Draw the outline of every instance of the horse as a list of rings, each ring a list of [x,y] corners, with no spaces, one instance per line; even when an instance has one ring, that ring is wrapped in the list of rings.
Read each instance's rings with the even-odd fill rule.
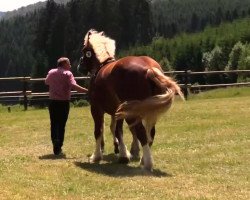
[[[102,32],[91,29],[86,34],[84,38],[82,53],[78,67],[78,71],[84,74],[89,73],[90,77],[89,96],[92,116],[94,121],[94,132],[96,143],[95,151],[90,158],[90,162],[99,162],[103,157],[103,126],[105,113],[111,115],[111,123],[110,128],[114,138],[114,144],[117,145],[116,152],[119,152],[119,161],[129,163],[132,154],[138,154],[139,150],[139,141],[141,145],[143,152],[140,163],[146,170],[153,170],[153,159],[150,148],[153,143],[156,131],[155,126],[159,116],[166,112],[171,106],[176,94],[184,100],[183,94],[178,84],[172,79],[164,75],[163,71],[159,63],[150,57],[146,56],[128,56],[115,60],[115,40],[108,37]],[[133,136],[133,140],[130,153],[123,141],[123,121],[126,121]]]

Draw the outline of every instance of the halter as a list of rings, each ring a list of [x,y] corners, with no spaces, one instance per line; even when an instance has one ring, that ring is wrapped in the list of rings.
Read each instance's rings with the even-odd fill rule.
[[[116,59],[111,57],[109,58],[102,63],[101,63],[99,67],[96,71],[91,77],[95,79],[98,73],[102,67],[112,62],[116,61]]]
[[[111,58],[109,58],[102,63],[101,64],[99,69],[106,65],[107,64],[115,61],[115,58],[109,57]],[[98,69],[98,71],[99,71],[99,70]]]

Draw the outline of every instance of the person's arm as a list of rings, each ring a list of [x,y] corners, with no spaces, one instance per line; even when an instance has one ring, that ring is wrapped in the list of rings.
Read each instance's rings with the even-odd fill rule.
[[[77,91],[78,92],[83,93],[87,93],[88,91],[89,90],[85,88],[80,86],[80,85],[77,84],[72,73],[70,72],[68,72],[69,77],[68,81],[69,79],[69,84],[70,84],[72,89]]]
[[[72,86],[72,89],[76,90],[78,92],[83,93],[87,93],[88,91],[89,90],[85,88],[80,86],[81,85],[75,84]]]

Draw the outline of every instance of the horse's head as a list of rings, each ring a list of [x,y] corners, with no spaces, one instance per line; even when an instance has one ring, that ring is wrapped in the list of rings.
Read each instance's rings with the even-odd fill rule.
[[[84,39],[83,47],[82,52],[82,56],[80,59],[78,67],[77,67],[79,72],[83,73],[81,74],[85,74],[89,73],[91,74],[95,73],[95,72],[99,65],[100,67],[100,63],[98,60],[96,56],[93,48],[89,40],[91,36],[91,34],[93,34],[98,33],[94,30],[89,30]]]
[[[92,29],[87,32],[87,33],[84,39],[84,42],[82,52],[82,56],[79,63],[78,67],[78,71],[84,74],[85,74],[89,73],[93,75],[94,74],[99,70],[103,63],[105,63],[108,59],[112,58],[113,60],[115,53],[115,41],[105,36],[103,32],[98,32]]]

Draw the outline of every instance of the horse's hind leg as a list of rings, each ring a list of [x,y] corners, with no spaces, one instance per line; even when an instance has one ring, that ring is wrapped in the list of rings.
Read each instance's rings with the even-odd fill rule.
[[[95,108],[91,107],[91,113],[94,120],[95,128],[94,133],[96,141],[96,147],[94,152],[90,158],[90,162],[98,162],[103,159],[102,148],[103,143],[104,145],[103,137],[103,133],[104,113],[102,111]]]
[[[139,140],[142,146],[143,151],[143,155],[141,159],[141,165],[145,166],[144,167],[144,169],[149,170],[151,171],[153,167],[153,158],[152,156],[150,147],[152,143],[152,137],[148,138],[148,135],[151,135],[151,133],[147,133],[147,131],[146,129],[141,122],[137,124],[136,123],[135,128],[136,132],[138,140]]]
[[[152,146],[154,140],[155,134],[155,126],[153,126],[150,132],[152,141],[149,143],[150,147]]]
[[[151,148],[152,145],[154,140],[155,134],[155,125],[151,128],[152,127],[147,127],[146,129],[146,133],[149,146]],[[141,161],[141,165],[144,165],[144,159],[142,156]]]
[[[110,129],[113,136],[114,149],[114,153],[117,154],[119,153],[118,145],[119,145],[118,139],[117,139],[115,134],[116,126],[116,120],[114,116],[111,116],[111,120]]]
[[[147,141],[148,142],[150,147],[152,146],[154,140],[155,134],[155,126],[156,122],[155,122],[156,120],[150,123],[150,120],[143,120],[143,126],[144,126],[146,131]]]
[[[118,120],[116,125],[116,129],[115,133],[117,140],[118,138],[119,146],[119,162],[122,163],[128,163],[130,159],[130,154],[128,150],[127,149],[126,145],[124,144],[123,135],[123,120]]]
[[[132,125],[134,122],[134,120],[132,120],[126,119],[126,121],[132,134],[132,140],[130,152],[131,154],[131,158],[134,159],[139,159],[140,157],[139,152],[140,150],[139,146],[139,142],[137,138],[136,131],[135,127]]]
[[[139,142],[136,135],[136,131],[134,127],[130,127],[130,129],[133,135],[133,140],[131,144],[131,149],[130,151],[131,155],[131,159],[132,158],[135,160],[139,160],[140,158],[140,153],[139,155],[140,150],[139,146]],[[151,147],[153,143],[155,134],[155,127],[154,125],[150,132],[151,139],[150,139],[149,143],[149,147]],[[143,162],[143,156],[141,160],[141,165],[145,165],[143,164],[144,160]]]

